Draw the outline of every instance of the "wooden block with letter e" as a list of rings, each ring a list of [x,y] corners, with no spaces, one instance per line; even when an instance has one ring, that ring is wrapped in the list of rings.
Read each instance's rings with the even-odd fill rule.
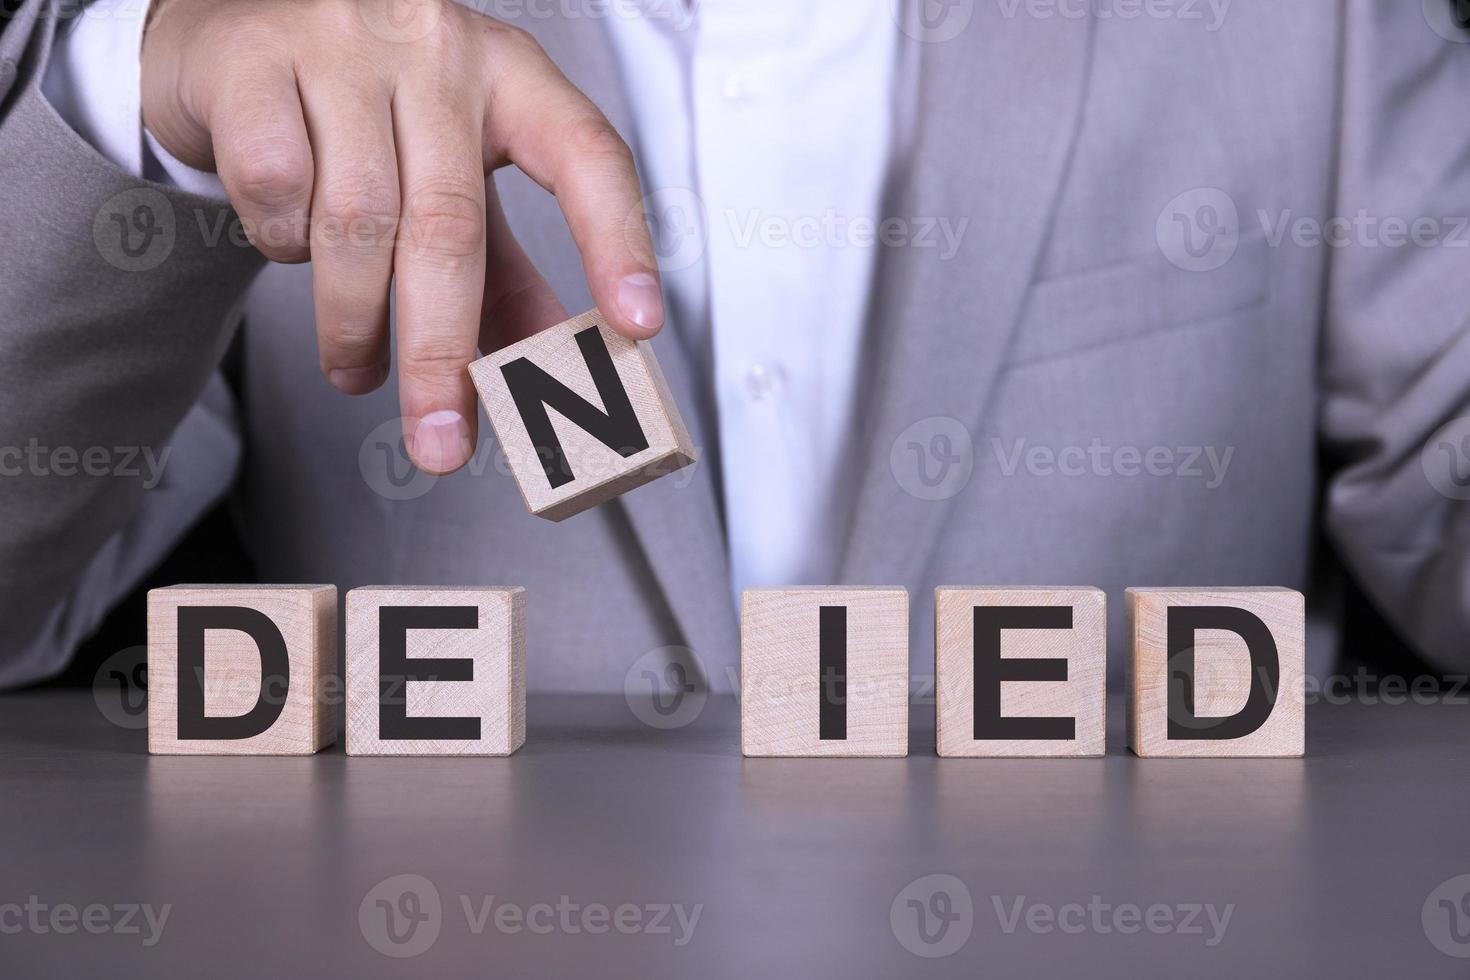
[[[743,595],[741,621],[741,728],[745,756],[903,757],[908,753],[908,595],[902,588],[823,587],[782,589],[747,589]]]
[[[632,341],[614,332],[595,309],[472,363],[470,372],[525,501],[533,514],[556,522],[564,519],[695,462],[695,451],[649,343]]]
[[[939,588],[935,595],[937,754],[948,757],[1088,757],[1104,755],[1105,744],[1107,623],[1105,593],[1096,588]]]
[[[352,589],[347,595],[346,646],[346,748],[350,755],[421,755],[502,756],[514,753],[525,740],[524,588],[372,587]]]
[[[1305,746],[1305,602],[1300,592],[1279,588],[1127,589],[1128,629],[1132,650],[1128,713],[1129,745],[1141,757],[1301,757]]]
[[[185,585],[151,590],[148,595],[148,708],[149,752],[157,754],[238,755],[298,755],[314,753],[336,740],[337,715],[329,687],[336,677],[337,589],[328,585]]]

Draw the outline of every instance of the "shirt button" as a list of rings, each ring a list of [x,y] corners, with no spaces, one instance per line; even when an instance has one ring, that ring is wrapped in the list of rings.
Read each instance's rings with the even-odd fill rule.
[[[750,398],[757,402],[763,402],[780,396],[784,390],[786,382],[786,376],[783,368],[778,364],[756,363],[747,370],[744,382],[746,391]]]

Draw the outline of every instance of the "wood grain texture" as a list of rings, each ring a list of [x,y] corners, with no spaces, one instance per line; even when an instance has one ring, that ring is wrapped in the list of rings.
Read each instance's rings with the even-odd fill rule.
[[[558,522],[693,463],[697,454],[649,343],[632,341],[612,331],[599,311],[592,310],[483,358],[470,366],[471,375],[530,513]],[[576,479],[560,487],[552,487],[542,467],[547,450],[534,444],[515,405],[501,368],[524,357],[596,407],[605,409],[575,338],[582,330],[595,327],[601,334],[645,436],[649,447],[626,458],[554,411],[549,412],[553,427]]]
[[[902,588],[832,588],[748,589],[743,594],[741,622],[741,732],[743,753],[749,757],[904,757],[908,750],[908,595]],[[846,607],[846,738],[841,741],[820,739],[820,609],[824,606]]]
[[[1301,757],[1305,747],[1305,601],[1300,592],[1281,588],[1133,589],[1126,590],[1128,629],[1132,650],[1127,719],[1129,747],[1140,757]],[[1183,690],[1184,680],[1170,677],[1167,640],[1168,612],[1171,607],[1218,606],[1241,608],[1259,618],[1269,630],[1278,651],[1279,675],[1274,706],[1264,724],[1248,735],[1227,740],[1171,739],[1168,732],[1170,683]],[[1251,664],[1243,638],[1225,630],[1205,629],[1194,632],[1195,672],[1193,688],[1194,714],[1202,721],[1235,715],[1247,702],[1251,684]]]
[[[519,588],[364,587],[349,591],[346,601],[346,748],[349,755],[404,756],[505,756],[514,753],[525,742],[525,589]],[[479,718],[479,739],[383,738],[380,731],[380,609],[385,606],[426,607],[475,607],[477,629],[412,629],[407,632],[407,656],[413,660],[469,660],[472,664],[473,680],[410,680],[396,687],[393,695],[403,703],[410,718]]]
[[[333,689],[336,676],[337,588],[329,585],[181,585],[148,592],[148,720],[150,753],[205,755],[302,755],[314,753],[336,741],[337,713]],[[178,610],[182,607],[243,607],[261,612],[275,624],[286,644],[289,678],[262,677],[262,659],[256,643],[246,634],[235,630],[206,630],[204,648],[204,711],[206,718],[246,715],[256,704],[263,686],[272,704],[284,702],[274,724],[260,734],[239,740],[181,739],[178,732],[179,658]]]
[[[1096,588],[938,588],[935,595],[936,718],[938,755],[948,757],[1094,757],[1104,755],[1106,720],[1106,662],[1107,626],[1105,593]],[[999,649],[1003,659],[1057,659],[1066,661],[1066,681],[1006,680],[1000,686],[1000,714],[1005,718],[1074,718],[1074,739],[975,739],[975,617],[976,606],[1070,607],[1072,629],[1003,630]]]

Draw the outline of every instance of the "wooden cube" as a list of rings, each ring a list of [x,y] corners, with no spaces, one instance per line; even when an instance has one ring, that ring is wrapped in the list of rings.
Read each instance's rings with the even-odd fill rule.
[[[908,595],[902,588],[826,588],[748,589],[743,594],[741,625],[741,729],[745,756],[820,757],[904,757],[908,750]]]
[[[514,753],[525,741],[524,588],[370,587],[350,590],[346,602],[347,753],[351,755],[410,755],[503,756]]]
[[[938,755],[949,757],[1093,757],[1105,754],[1107,620],[1105,592],[1092,588],[939,588],[935,594],[936,714]]]
[[[337,724],[334,683],[336,677],[337,589],[329,585],[184,585],[151,590],[148,595],[148,721],[151,754],[235,755],[304,755],[314,753],[336,740]]]
[[[1301,757],[1305,746],[1305,602],[1300,592],[1279,588],[1210,588],[1202,589],[1127,589],[1128,630],[1132,646],[1128,717],[1130,747],[1141,757]]]
[[[480,359],[469,368],[510,468],[532,514],[558,522],[694,462],[696,453],[649,343],[632,341],[614,332],[596,309]]]

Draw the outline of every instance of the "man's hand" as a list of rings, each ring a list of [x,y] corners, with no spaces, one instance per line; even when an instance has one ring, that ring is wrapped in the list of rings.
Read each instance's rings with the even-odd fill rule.
[[[615,329],[638,340],[655,334],[664,318],[653,252],[642,216],[639,185],[629,150],[601,112],[565,78],[528,33],[443,0],[155,0],[142,51],[143,117],[149,132],[182,163],[218,173],[254,244],[275,262],[311,261],[321,369],[338,389],[359,395],[380,387],[389,369],[389,288],[396,279],[397,353],[406,445],[418,467],[437,474],[459,469],[473,453],[476,405],[466,366],[477,356],[565,319],[565,312],[511,234],[486,173],[512,162],[556,196],[582,256],[592,295]]]

